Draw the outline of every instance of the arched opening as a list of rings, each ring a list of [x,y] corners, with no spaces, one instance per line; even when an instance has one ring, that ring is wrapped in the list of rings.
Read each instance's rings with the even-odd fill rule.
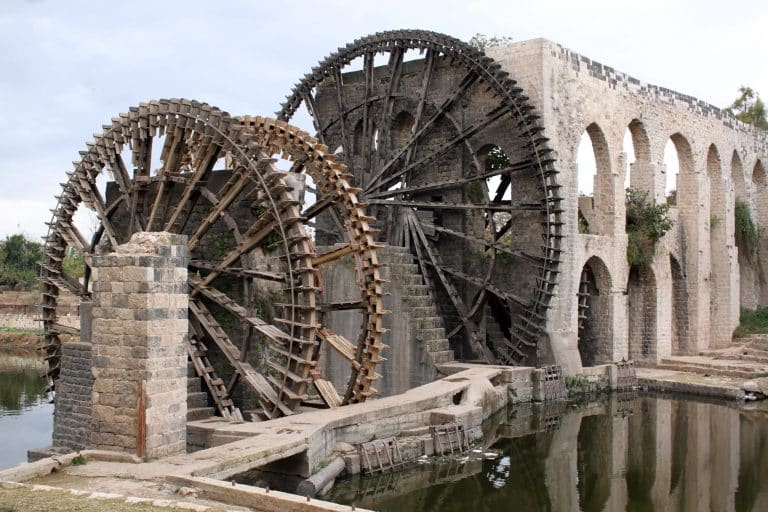
[[[587,261],[582,270],[580,278],[578,308],[578,347],[583,366],[592,366],[611,361],[612,351],[612,313],[610,301],[611,278],[607,267],[602,260],[597,257],[592,257]]]
[[[680,355],[688,353],[690,348],[689,341],[688,304],[688,295],[684,273],[682,267],[679,262],[674,256],[670,254],[669,259],[672,282],[671,299],[670,303],[671,309],[670,322],[671,351],[673,355]]]
[[[734,151],[731,159],[731,176],[734,184],[736,200],[747,201],[748,198],[746,189],[746,185],[744,177],[744,171],[741,159],[737,151]]]
[[[393,120],[390,132],[391,148],[395,150],[405,147],[408,141],[413,134],[415,119],[408,111],[401,111]]]
[[[606,234],[612,230],[614,209],[610,158],[607,141],[602,130],[596,123],[591,123],[581,137],[577,151],[577,176],[579,229],[581,233]]]
[[[357,155],[363,155],[366,153],[365,148],[366,144],[370,144],[370,150],[376,152],[379,146],[379,129],[375,124],[369,120],[369,129],[367,133],[364,128],[363,120],[361,118],[355,125],[353,132],[353,152]],[[366,138],[369,142],[365,142]]]
[[[768,224],[768,184],[765,167],[761,160],[757,160],[752,171],[752,184],[754,192],[754,206],[755,216],[753,219],[757,229],[758,238],[757,256],[756,257],[758,262],[764,262],[768,261],[768,234],[765,229]],[[758,306],[764,306],[768,305],[768,286],[765,285],[766,277],[762,272],[756,282],[760,285]]]
[[[647,360],[655,358],[657,342],[656,333],[657,316],[656,281],[653,271],[649,266],[645,265],[640,267],[635,266],[630,268],[627,286],[628,300],[628,350],[630,359],[637,360]]]
[[[715,145],[711,144],[708,149],[706,165],[707,174],[709,178],[710,206],[709,222],[710,236],[710,344],[719,346],[729,343],[731,335],[730,320],[731,309],[729,248],[733,242],[727,239],[726,222],[728,215],[728,201],[727,192],[723,178],[722,167],[720,155]]]
[[[759,295],[757,282],[759,278],[754,260],[748,252],[739,247],[738,249],[739,279],[740,286],[739,291],[739,305],[740,309],[754,309],[758,306]],[[735,193],[734,218],[734,228],[735,226],[735,218],[738,214],[737,211],[741,209],[750,210],[743,165],[740,157],[737,151],[733,151],[731,161],[731,174],[734,185]],[[738,246],[738,239],[735,244]]]
[[[625,131],[622,145],[622,149],[625,159],[626,167],[625,165],[624,188],[627,189],[632,186],[632,168],[636,161],[636,157],[634,145],[631,132],[629,126]]]
[[[655,188],[655,179],[650,156],[650,142],[646,131],[642,123],[635,118],[628,126],[625,132],[623,144],[623,150],[627,157],[627,170],[624,185],[625,189],[631,187],[640,190],[649,192],[650,196],[653,197]]]
[[[691,176],[694,170],[692,150],[686,138],[679,133],[675,133],[670,138],[665,147],[664,153],[665,181],[665,194],[667,198],[667,203],[673,206],[681,206],[686,195],[684,191],[685,187],[680,187],[681,175],[686,176]]]

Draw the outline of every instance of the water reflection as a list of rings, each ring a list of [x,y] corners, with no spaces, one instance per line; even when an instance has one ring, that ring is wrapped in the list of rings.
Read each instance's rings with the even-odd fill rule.
[[[518,407],[486,426],[487,443],[504,453],[497,460],[465,461],[450,460],[444,463],[418,467],[397,475],[352,479],[339,483],[329,496],[331,500],[384,511],[499,511],[503,510],[596,512],[621,510],[636,511],[751,511],[768,510],[768,406],[762,403],[748,408],[658,397],[629,395],[599,402],[570,406],[551,404],[546,407],[533,405]]]
[[[10,467],[26,460],[26,450],[50,444],[51,440],[53,406],[48,403],[49,399],[45,389],[45,382],[40,376],[42,368],[40,359],[35,352],[25,351],[0,351],[0,434],[3,438],[2,449],[0,449],[0,470]]]

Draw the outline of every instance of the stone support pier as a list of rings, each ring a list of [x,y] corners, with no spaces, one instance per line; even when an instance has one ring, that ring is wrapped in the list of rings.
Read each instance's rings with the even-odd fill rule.
[[[151,459],[182,452],[186,450],[187,342],[188,329],[187,260],[186,236],[166,233],[137,233],[114,253],[93,257],[92,370],[94,378],[91,444],[93,448],[127,452]]]

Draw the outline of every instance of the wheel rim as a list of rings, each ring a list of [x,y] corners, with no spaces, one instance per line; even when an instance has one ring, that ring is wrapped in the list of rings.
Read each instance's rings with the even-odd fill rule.
[[[187,234],[190,253],[190,356],[198,372],[208,365],[208,343],[217,347],[225,373],[233,373],[228,383],[216,373],[202,375],[222,416],[243,419],[230,394],[238,380],[257,402],[249,405],[256,419],[267,419],[292,413],[306,397],[307,388],[312,379],[321,337],[328,334],[319,323],[318,294],[321,289],[316,267],[314,246],[286,173],[280,171],[271,155],[284,152],[279,143],[267,143],[262,135],[214,107],[188,100],[164,100],[145,103],[112,120],[82,154],[63,189],[46,238],[42,276],[44,288],[43,312],[44,338],[42,348],[49,364],[48,379],[52,389],[59,375],[62,334],[78,334],[76,329],[65,329],[56,319],[56,303],[63,288],[89,299],[90,255],[112,249],[138,231],[162,230]],[[64,257],[73,249],[85,255],[86,264],[81,281],[68,276],[63,267]],[[98,225],[90,244],[77,227],[76,216],[85,209],[95,213]],[[113,184],[100,190],[99,181],[107,170],[114,178]],[[216,174],[214,167],[223,160],[229,171]],[[339,199],[338,211],[347,212],[347,202]],[[263,293],[273,300],[267,312]],[[345,183],[341,166],[337,182]],[[274,268],[263,269],[263,262],[271,262]],[[260,357],[248,353],[258,346]]]
[[[546,325],[546,313],[557,282],[562,224],[559,191],[553,155],[528,99],[496,62],[480,51],[449,36],[423,31],[392,31],[361,38],[327,57],[296,85],[277,117],[288,121],[303,107],[313,119],[318,139],[330,147],[337,147],[361,191],[361,196],[380,220],[380,241],[410,247],[447,322],[451,336],[469,341],[473,353],[489,362],[520,363],[532,356]],[[499,326],[503,335],[487,341],[480,334],[484,314]],[[410,115],[411,127],[405,130],[398,120],[403,113]],[[421,60],[407,61],[411,51],[426,52]],[[375,55],[387,56],[385,66],[375,66]],[[487,154],[498,156],[494,168]],[[362,70],[354,70],[356,61],[362,60]]]

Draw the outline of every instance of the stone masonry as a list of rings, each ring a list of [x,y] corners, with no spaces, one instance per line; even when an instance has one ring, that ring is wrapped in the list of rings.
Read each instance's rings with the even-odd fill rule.
[[[70,450],[80,450],[88,448],[90,444],[92,409],[91,397],[93,384],[93,378],[91,372],[92,348],[89,340],[64,342],[62,346],[61,374],[56,393],[56,403],[52,445]]]
[[[187,253],[185,236],[166,233],[136,233],[128,243],[117,248],[117,252],[93,257],[93,316],[92,334],[93,410],[91,444],[92,448],[127,452],[151,459],[186,451],[187,354],[186,345],[188,332]]]
[[[763,233],[757,259],[751,263],[740,254],[734,238],[734,206],[736,199],[746,202],[761,234],[768,223],[768,182],[765,171],[768,155],[768,141],[764,133],[738,121],[720,109],[695,98],[665,88],[646,83],[547,40],[537,39],[490,49],[488,53],[508,71],[536,107],[556,155],[564,200],[566,231],[559,283],[547,321],[553,359],[567,374],[580,371],[585,354],[599,354],[598,360],[585,362],[591,364],[631,358],[653,364],[676,354],[695,354],[703,350],[728,346],[739,318],[739,309],[768,305],[768,292],[760,263],[768,254]],[[672,141],[680,164],[674,204],[670,201],[674,228],[659,241],[653,263],[640,271],[632,271],[627,263],[625,221],[625,178],[633,188],[646,192],[657,203],[667,202],[665,146]],[[577,155],[583,133],[589,134],[597,166],[592,197],[579,197]],[[578,332],[578,290],[586,270],[594,277],[592,301],[595,326],[590,340],[580,339]],[[625,131],[630,130],[635,155],[626,155],[622,148]],[[579,229],[579,212],[588,220],[588,232]]]

